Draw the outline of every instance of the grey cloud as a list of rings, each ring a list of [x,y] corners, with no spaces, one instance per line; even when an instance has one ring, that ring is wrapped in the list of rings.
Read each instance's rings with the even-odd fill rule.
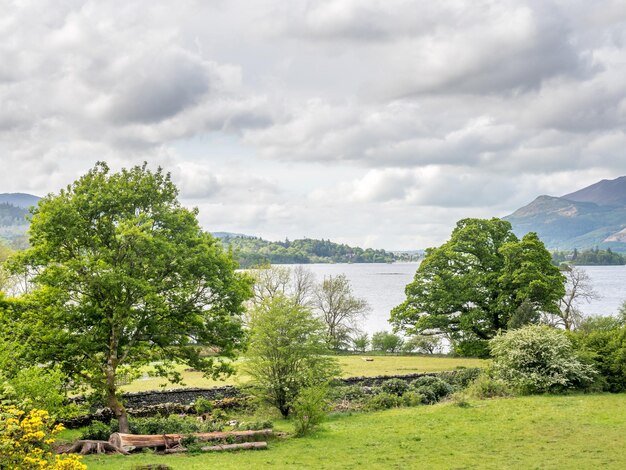
[[[135,62],[123,74],[121,83],[113,90],[110,109],[108,113],[109,119],[115,122],[141,122],[148,123],[161,121],[177,114],[190,106],[197,104],[202,97],[209,89],[209,74],[206,68],[187,54],[174,51],[162,53],[155,57],[149,57],[139,62]]]

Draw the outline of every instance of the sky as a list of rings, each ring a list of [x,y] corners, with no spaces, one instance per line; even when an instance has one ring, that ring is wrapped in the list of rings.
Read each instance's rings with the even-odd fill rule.
[[[269,239],[322,238],[366,247],[405,250],[435,246],[446,240],[458,218],[505,216],[542,194],[563,195],[598,181],[626,175],[626,1],[618,0],[409,1],[405,0],[248,0],[148,1],[0,0],[0,192],[24,192],[40,195],[58,191],[102,160],[115,170],[146,162],[170,171],[184,205],[199,207],[199,220],[206,230],[244,233]]]

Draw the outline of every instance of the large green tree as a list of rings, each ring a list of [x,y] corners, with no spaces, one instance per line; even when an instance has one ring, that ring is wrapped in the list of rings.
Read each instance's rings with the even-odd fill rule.
[[[476,219],[463,219],[458,222],[449,240],[440,247],[428,250],[411,283],[407,285],[405,291],[408,299],[392,310],[391,321],[397,329],[405,331],[409,334],[436,334],[446,336],[459,353],[483,355],[488,354],[487,341],[495,336],[499,331],[507,329],[507,325],[518,309],[531,307],[537,311],[555,314],[559,313],[559,301],[564,295],[564,278],[556,267],[551,264],[551,256],[535,233],[529,233],[519,240],[512,231],[510,222],[494,218],[490,220]]]
[[[181,361],[213,375],[230,370],[226,358],[234,356],[243,339],[240,316],[243,311],[242,303],[251,295],[250,283],[246,276],[235,272],[237,265],[216,239],[201,230],[197,220],[197,211],[181,207],[177,199],[177,188],[162,170],[150,171],[146,164],[112,174],[105,163],[98,163],[93,169],[65,189],[43,198],[32,212],[29,249],[18,254],[9,265],[13,272],[27,272],[35,289],[25,297],[28,307],[14,320],[13,327],[23,346],[22,352],[35,362],[59,365],[65,373],[101,393],[119,420],[121,431],[128,431],[127,414],[118,394],[118,373],[125,368],[161,361],[160,373],[172,380],[180,379],[167,365],[173,361]],[[202,357],[200,348],[208,346],[217,351],[221,359]]]

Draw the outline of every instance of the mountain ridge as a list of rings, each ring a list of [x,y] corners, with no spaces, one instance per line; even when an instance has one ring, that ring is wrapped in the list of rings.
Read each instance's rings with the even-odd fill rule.
[[[571,250],[575,248],[582,249],[598,247],[603,248],[610,248],[617,251],[626,252],[626,175],[610,180],[604,179],[596,183],[560,197],[556,196],[541,195],[525,206],[518,209],[504,218],[512,223],[513,230],[519,237],[530,231],[536,232],[549,249],[560,249]]]

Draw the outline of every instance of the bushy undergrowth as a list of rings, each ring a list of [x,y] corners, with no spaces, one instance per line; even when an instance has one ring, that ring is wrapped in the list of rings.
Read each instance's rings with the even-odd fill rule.
[[[594,380],[595,374],[594,369],[584,362],[569,340],[563,332],[544,326],[530,325],[519,329],[513,330],[497,336],[491,340],[490,345],[493,358],[492,372],[493,378],[501,380],[514,390],[522,394],[543,393],[557,393],[569,389],[582,389],[590,386]]]
[[[503,380],[493,377],[490,371],[485,371],[470,384],[463,395],[473,398],[482,399],[511,396],[513,394],[511,388]]]
[[[328,393],[327,387],[323,386],[319,386],[302,389],[296,398],[293,405],[293,413],[296,436],[305,436],[315,429],[324,419],[329,409],[329,405],[327,397]]]
[[[626,327],[619,328],[604,329],[598,329],[590,331],[583,330],[579,332],[572,334],[572,338],[577,347],[581,350],[582,354],[592,363],[597,370],[599,374],[598,386],[603,390],[613,392],[621,392],[626,391]]]
[[[223,423],[216,423],[209,421],[200,421],[195,417],[187,416],[171,415],[167,417],[129,418],[129,425],[131,434],[150,434],[154,435],[163,434],[186,434],[198,432],[208,432],[219,431],[223,429]],[[94,421],[82,431],[81,439],[85,439],[108,440],[111,434],[118,431],[118,420],[112,420],[109,424],[103,423],[99,421]]]

